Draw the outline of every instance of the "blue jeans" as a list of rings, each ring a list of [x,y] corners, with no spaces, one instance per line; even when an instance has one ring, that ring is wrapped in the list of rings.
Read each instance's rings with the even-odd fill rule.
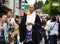
[[[18,40],[17,39],[17,34],[14,38],[14,44],[19,44]]]
[[[50,38],[50,44],[57,44],[57,36],[55,35],[50,35],[49,40]]]

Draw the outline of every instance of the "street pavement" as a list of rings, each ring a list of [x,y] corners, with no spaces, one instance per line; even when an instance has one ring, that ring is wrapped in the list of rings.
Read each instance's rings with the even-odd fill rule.
[[[40,44],[45,44],[44,39],[43,37],[42,40]],[[56,44],[60,44],[60,40],[56,42],[58,43]],[[18,44],[23,44],[23,41],[22,43],[18,42],[20,43]]]
[[[44,40],[43,42],[42,40],[40,44],[44,44]],[[60,44],[60,41],[58,41],[57,44]],[[20,44],[24,44],[22,43],[24,42],[20,43]]]

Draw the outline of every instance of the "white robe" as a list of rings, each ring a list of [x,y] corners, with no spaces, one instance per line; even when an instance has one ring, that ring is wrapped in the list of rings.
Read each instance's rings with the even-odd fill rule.
[[[26,21],[27,19],[26,23],[27,27],[26,25],[27,30],[31,31],[30,30],[32,29],[32,25],[27,25],[27,23],[33,23],[34,24],[35,23],[36,13],[34,12],[29,16],[27,15]]]

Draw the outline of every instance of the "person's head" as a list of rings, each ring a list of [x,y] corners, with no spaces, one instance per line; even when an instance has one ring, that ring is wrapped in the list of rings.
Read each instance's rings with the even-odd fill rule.
[[[7,12],[7,16],[8,18],[12,17],[12,13],[11,9],[6,10]]]
[[[52,16],[51,21],[51,22],[55,22],[56,21],[56,17],[54,16]]]
[[[6,13],[8,18],[10,18],[12,15],[12,10],[7,7],[3,5],[2,8],[2,13]]]
[[[29,5],[29,10],[31,14],[34,10],[34,6],[31,5],[30,7]]]
[[[39,17],[42,18],[44,16],[43,13],[40,13]]]
[[[59,20],[59,15],[56,15],[56,20]]]
[[[1,18],[2,22],[6,22],[7,20],[7,15],[3,13],[2,12],[2,17]]]
[[[10,11],[8,11],[7,16],[8,18],[12,17],[12,12]]]

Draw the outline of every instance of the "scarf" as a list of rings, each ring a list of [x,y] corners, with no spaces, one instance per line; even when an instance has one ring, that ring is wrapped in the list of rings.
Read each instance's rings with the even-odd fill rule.
[[[27,23],[35,23],[36,13],[34,12],[31,14],[28,12],[26,20],[26,23],[27,27],[26,25],[27,30],[31,31],[32,27],[32,25],[27,25]]]

